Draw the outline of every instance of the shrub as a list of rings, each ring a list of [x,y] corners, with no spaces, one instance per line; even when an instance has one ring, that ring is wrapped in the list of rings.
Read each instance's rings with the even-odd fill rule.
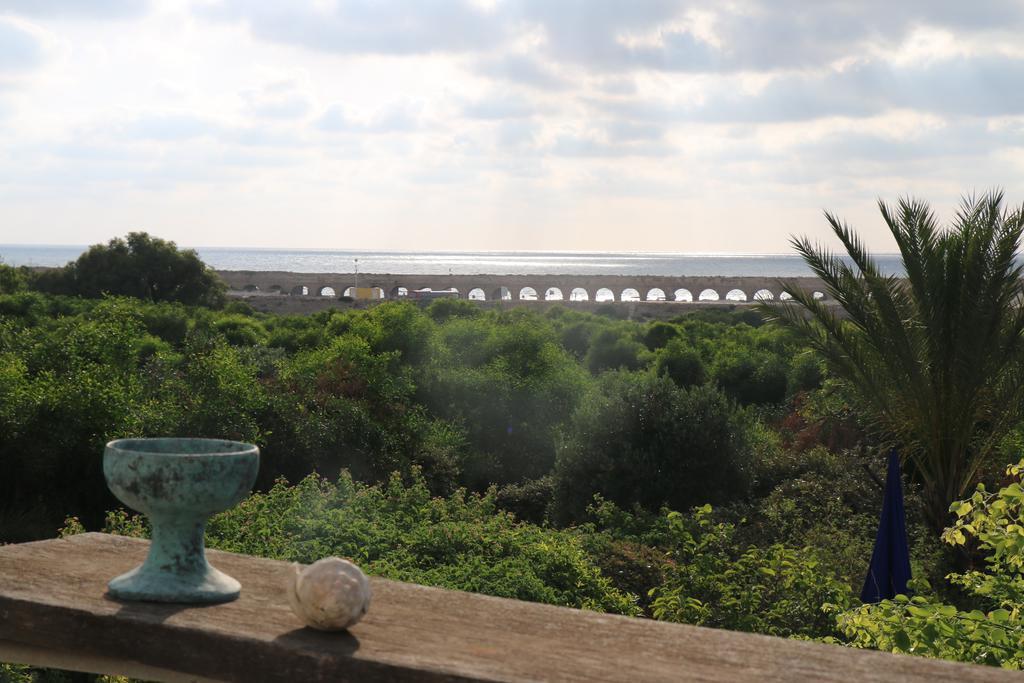
[[[396,470],[407,472],[414,462],[428,467],[428,477],[443,490],[451,486],[458,471],[458,457],[462,436],[460,430],[435,423],[413,400],[413,385],[410,368],[394,368],[399,351],[374,352],[366,340],[351,334],[335,338],[328,346],[298,353],[280,365],[277,376],[267,384],[270,404],[265,423],[269,428],[268,450],[276,459],[263,474],[285,474],[299,478],[310,471],[331,472],[346,467],[359,479],[377,480]]]
[[[213,329],[224,336],[228,343],[234,346],[254,346],[264,343],[268,337],[267,331],[259,321],[252,318],[237,314],[221,316],[213,323]]]
[[[0,336],[0,478],[0,498],[6,506],[57,508],[52,516],[55,523],[69,512],[88,515],[93,520],[114,501],[104,484],[100,462],[105,442],[117,436],[137,434],[144,419],[146,402],[141,398],[142,381],[136,370],[147,336],[129,301],[105,301],[86,315],[58,319],[14,330],[10,336]]]
[[[402,362],[409,365],[418,365],[426,361],[432,353],[432,343],[435,327],[430,318],[411,302],[385,302],[351,319],[351,331],[366,340],[375,352],[386,352],[397,351]]]
[[[744,496],[750,486],[751,437],[742,417],[719,390],[707,386],[681,389],[666,377],[619,372],[603,375],[596,390],[584,399],[559,450],[555,471],[555,509],[558,520],[580,519],[595,492],[623,507],[631,508],[635,503],[651,511],[663,505],[682,510],[706,502],[719,502]]]
[[[29,277],[26,269],[13,267],[0,262],[0,295],[16,293],[27,289],[29,282]]]
[[[977,608],[965,609],[943,602],[931,590],[928,582],[920,581],[913,586],[919,594],[912,597],[904,595],[846,612],[839,611],[837,621],[847,643],[853,647],[868,648],[1018,669],[1024,666],[1024,497],[1019,480],[1024,468],[1024,460],[1007,468],[1007,475],[1015,480],[992,495],[980,483],[970,499],[954,502],[949,508],[957,520],[943,532],[943,540],[954,548],[976,544],[979,551],[986,554],[983,567],[947,575],[949,580],[973,598]]]
[[[527,481],[517,484],[508,484],[497,489],[495,501],[499,507],[512,513],[519,519],[539,524],[544,522],[548,508],[551,502],[554,488],[554,484],[551,476],[546,476],[541,478]]]
[[[703,506],[688,517],[676,512],[668,513],[669,530],[673,538],[669,554],[672,564],[665,583],[651,590],[653,616],[657,619],[780,636],[820,637],[835,633],[834,620],[822,606],[845,608],[852,602],[849,589],[810,548],[798,549],[781,545],[739,547],[734,538],[735,528],[732,524],[712,522],[711,506]]]
[[[806,351],[796,356],[790,368],[789,375],[789,385],[792,391],[808,391],[820,388],[824,379],[824,374],[820,358],[813,351]]]
[[[629,333],[617,328],[606,328],[595,334],[591,340],[591,344],[586,356],[586,366],[593,374],[610,369],[619,369],[636,370],[643,366],[646,355],[646,351],[643,345],[636,341]]]
[[[424,480],[414,469],[407,484],[397,474],[377,486],[362,485],[343,472],[335,484],[313,474],[292,487],[280,481],[264,494],[255,494],[236,507],[211,518],[207,528],[207,542],[210,548],[305,563],[330,555],[352,558],[369,574],[404,581],[537,602],[625,614],[637,614],[636,597],[616,590],[597,568],[573,533],[522,523],[497,509],[493,490],[482,496],[459,491],[445,498],[432,498]],[[108,515],[105,531],[131,535],[147,535],[145,521],[118,511]]]
[[[590,341],[597,327],[594,323],[587,321],[577,321],[564,327],[561,332],[561,344],[568,351],[578,360],[585,358],[590,347]]]
[[[491,483],[502,485],[542,477],[550,472],[555,458],[555,438],[572,414],[588,377],[559,345],[553,329],[536,315],[515,313],[493,317],[453,320],[444,326],[441,337],[447,340],[445,351],[428,370],[416,395],[435,416],[465,426],[468,452],[463,471],[463,483],[479,491]]]
[[[267,321],[266,325],[269,335],[267,346],[282,349],[290,353],[302,350],[307,350],[315,348],[323,342],[327,331],[323,325],[319,325],[313,317],[295,316],[277,316]]]
[[[664,347],[672,340],[677,338],[680,334],[679,330],[676,326],[669,323],[659,321],[649,325],[644,335],[644,343],[649,350],[654,351]]]
[[[712,375],[717,384],[731,397],[743,404],[767,404],[780,403],[785,399],[787,390],[787,366],[778,356],[761,353],[756,355],[746,351],[738,350],[719,354],[712,370]]]
[[[428,315],[436,322],[442,323],[452,318],[463,317],[476,317],[482,314],[480,306],[472,301],[450,298],[443,298],[435,300],[429,304],[426,310]]]
[[[680,387],[687,387],[703,384],[706,380],[706,372],[704,363],[699,352],[688,346],[682,339],[672,338],[658,354],[655,366],[656,372],[659,376],[663,375],[668,377]]]
[[[181,304],[162,303],[144,307],[141,313],[142,321],[148,332],[174,345],[179,345],[183,343],[190,329],[189,313]]]

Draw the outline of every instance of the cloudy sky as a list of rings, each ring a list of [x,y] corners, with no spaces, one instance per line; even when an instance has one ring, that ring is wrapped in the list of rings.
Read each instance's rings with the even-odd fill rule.
[[[835,210],[863,231],[873,249],[891,250],[873,203],[907,194],[928,198],[943,216],[951,213],[962,194],[999,185],[1019,203],[1024,172],[1024,3],[1014,0],[689,0],[0,0],[0,243],[88,244],[139,228],[190,246],[714,252],[786,252],[793,232],[827,238],[822,209]]]

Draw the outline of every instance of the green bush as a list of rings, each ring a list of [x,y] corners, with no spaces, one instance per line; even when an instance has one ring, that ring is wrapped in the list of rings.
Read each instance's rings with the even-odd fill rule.
[[[590,347],[591,338],[598,327],[593,322],[587,321],[577,321],[563,327],[560,334],[561,345],[579,361],[585,358]]]
[[[588,369],[595,374],[604,370],[615,369],[637,370],[645,364],[647,357],[647,353],[645,347],[633,338],[630,333],[618,328],[606,328],[596,333],[591,339],[591,344],[586,356],[585,362]]]
[[[743,497],[750,488],[752,448],[751,433],[744,421],[745,416],[738,412],[718,389],[706,386],[681,389],[666,377],[615,372],[602,375],[597,389],[584,399],[561,445],[555,469],[555,511],[557,520],[580,519],[595,492],[627,509],[637,504],[651,511],[665,505],[677,510],[708,502],[716,503]]]
[[[376,353],[397,351],[403,364],[419,365],[427,361],[433,353],[433,336],[435,328],[430,318],[411,302],[386,302],[351,318],[351,331],[366,340]]]
[[[149,333],[162,339],[174,345],[181,345],[185,340],[191,327],[190,322],[191,315],[185,307],[179,304],[167,303],[161,303],[151,306],[144,307],[141,312],[142,321]]]
[[[831,571],[856,587],[864,580],[865,559],[871,556],[883,490],[871,477],[884,481],[885,474],[876,457],[850,452],[834,453],[820,446],[803,452],[787,450],[777,446],[761,450],[755,461],[755,490],[750,503],[736,500],[720,507],[719,512],[733,520],[745,520],[736,528],[737,539],[745,544],[769,545],[775,543],[813,547],[829,558],[828,565]],[[914,557],[929,558],[934,544],[922,545],[915,536]],[[907,519],[912,531],[921,532],[917,519],[912,515]],[[912,489],[908,493],[908,501],[914,496]]]
[[[664,347],[671,341],[679,337],[680,333],[679,329],[674,324],[659,321],[650,324],[644,334],[644,344],[649,350],[654,351]]]
[[[667,517],[672,540],[669,557],[673,561],[665,582],[651,590],[653,616],[657,619],[780,636],[823,637],[835,633],[834,620],[826,609],[847,608],[851,602],[850,587],[831,571],[825,559],[809,548],[798,549],[779,544],[742,547],[735,542],[735,527],[727,523],[714,523],[710,506],[702,506],[687,517],[677,512],[670,512]]]
[[[259,321],[239,314],[233,314],[220,317],[213,323],[213,329],[224,336],[228,343],[234,346],[254,346],[264,343],[268,337],[267,331]]]
[[[765,404],[780,403],[785,399],[787,391],[787,364],[778,356],[761,353],[752,355],[749,351],[737,351],[733,353],[722,353],[718,355],[711,372],[713,378],[726,394],[743,404]]]
[[[796,391],[808,391],[820,388],[824,380],[824,374],[820,358],[813,351],[806,351],[796,356],[791,366],[789,376],[789,386]]]
[[[457,475],[462,436],[458,429],[434,421],[413,400],[414,385],[409,367],[395,367],[399,351],[375,352],[366,340],[351,334],[337,337],[324,347],[298,353],[278,365],[277,375],[266,382],[270,407],[264,419],[270,433],[267,438],[268,462],[262,480],[268,475],[301,477],[312,471],[329,472],[348,467],[359,480],[379,480],[395,470],[407,472],[413,463],[425,466],[429,480],[441,491],[451,488]]]
[[[492,483],[501,485],[539,478],[549,473],[555,460],[555,438],[572,414],[588,377],[559,344],[554,330],[533,314],[506,313],[471,320],[463,319],[449,321],[441,330],[444,350],[429,369],[417,391],[418,397],[435,416],[464,426],[468,452],[462,482],[477,491]]]
[[[302,350],[310,350],[320,345],[328,335],[329,329],[317,322],[315,318],[295,315],[293,316],[275,316],[264,323],[269,335],[267,345],[274,348],[280,348],[287,352],[292,353]]]
[[[0,295],[20,292],[27,289],[30,279],[26,269],[13,267],[0,262]]]
[[[443,298],[432,301],[427,308],[427,313],[435,322],[442,323],[452,318],[465,317],[476,317],[481,315],[482,311],[479,305],[473,301],[450,298]]]
[[[538,479],[530,480],[515,484],[508,484],[497,489],[495,501],[499,507],[510,512],[515,515],[517,519],[539,524],[544,523],[553,495],[554,483],[550,475]]]
[[[706,380],[707,375],[703,361],[699,352],[680,339],[672,338],[657,355],[655,366],[656,374],[667,376],[680,387],[687,387],[703,384]]]
[[[14,664],[0,664],[0,683],[128,683],[128,679],[121,677],[86,674],[75,672],[52,669],[44,669]]]
[[[204,436],[226,438],[263,444],[264,431],[259,418],[268,405],[269,396],[246,355],[217,338],[195,336],[187,340],[180,355],[157,355],[138,373],[144,382],[139,400],[141,423],[137,428],[138,432],[150,436]]]
[[[143,417],[142,378],[137,371],[141,345],[147,341],[143,326],[127,301],[106,301],[86,314],[13,329],[9,335],[0,336],[0,494],[4,506],[41,509],[60,508],[48,515],[54,524],[69,512],[86,515],[93,519],[113,503],[102,476],[100,460],[105,442],[116,436],[138,434]]]
[[[919,581],[913,587],[918,594],[912,597],[904,595],[846,612],[838,611],[838,625],[848,645],[1017,669],[1024,667],[1024,490],[1019,483],[1024,467],[1023,460],[1007,469],[1007,473],[1014,481],[993,494],[980,484],[970,499],[954,502],[949,509],[957,519],[943,534],[943,541],[954,547],[976,546],[986,556],[980,568],[948,574],[949,581],[967,593],[976,604],[966,609],[946,603],[933,593],[927,581]]]
[[[522,523],[497,508],[493,489],[482,496],[459,491],[445,498],[433,498],[424,480],[414,469],[407,484],[396,474],[376,487],[360,484],[344,472],[335,484],[314,475],[291,487],[281,481],[264,494],[255,494],[235,508],[212,518],[207,529],[208,546],[222,550],[306,563],[331,555],[351,558],[370,574],[398,580],[536,602],[627,614],[637,614],[636,597],[616,590],[593,562],[575,534]],[[135,535],[147,534],[145,522],[117,511],[108,516],[106,531]]]

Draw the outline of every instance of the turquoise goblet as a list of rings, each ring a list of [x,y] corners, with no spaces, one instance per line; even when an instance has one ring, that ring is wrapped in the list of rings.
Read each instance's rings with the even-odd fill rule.
[[[206,561],[204,534],[209,515],[231,508],[247,496],[256,478],[259,464],[259,449],[254,445],[226,440],[191,438],[117,439],[107,444],[103,460],[103,470],[109,488],[121,501],[150,518],[152,534],[149,554],[142,565],[108,582],[109,594],[122,600],[186,603],[214,603],[234,600],[240,593],[240,582],[213,567]]]

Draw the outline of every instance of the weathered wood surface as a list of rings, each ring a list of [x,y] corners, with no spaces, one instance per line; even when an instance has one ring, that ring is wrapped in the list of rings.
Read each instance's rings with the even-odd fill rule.
[[[101,534],[86,534],[66,539],[0,547],[0,656],[43,665],[69,661],[79,668],[108,672],[112,662],[124,661],[124,670],[169,680],[188,680],[190,676],[227,681],[492,681],[550,680],[555,681],[917,681],[940,682],[1021,680],[1016,673],[987,668],[574,610],[374,579],[371,612],[348,633],[320,633],[304,628],[288,608],[284,593],[287,563],[210,551],[210,562],[242,581],[242,598],[232,603],[201,607],[117,602],[105,595],[105,581],[141,562],[149,545],[144,541]]]

